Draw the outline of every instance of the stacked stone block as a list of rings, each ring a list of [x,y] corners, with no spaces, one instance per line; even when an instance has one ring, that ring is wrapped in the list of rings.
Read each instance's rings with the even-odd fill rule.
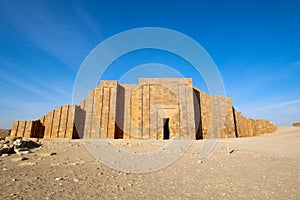
[[[78,110],[78,106],[72,105],[65,105],[63,106],[59,106],[57,110],[53,110],[51,111],[46,115],[41,117],[40,122],[41,126],[44,127],[43,134],[43,138],[49,139],[52,138],[66,138],[70,139],[77,138],[77,131],[76,131],[74,122],[75,118],[75,111]],[[42,135],[41,133],[40,136]]]
[[[192,85],[191,83],[191,79],[149,79],[143,78],[138,81],[142,87],[138,90],[142,90],[139,97],[141,103],[138,105],[139,115],[143,116],[138,119],[143,122],[138,123],[143,126],[143,138],[148,138],[163,139],[163,121],[165,117],[169,119],[170,138],[195,138],[195,135],[190,133],[195,131],[195,122],[193,98],[194,98]],[[135,106],[134,103],[136,98],[133,94],[133,103],[132,110]]]
[[[18,120],[20,121],[15,121],[13,124],[11,134],[13,136],[25,137],[30,138],[30,137],[37,138],[42,138],[43,136],[44,128],[40,121],[41,120],[28,121],[30,120]]]
[[[277,126],[266,120],[255,120],[243,117],[241,113],[236,111],[232,105],[232,99],[219,96],[212,96],[204,93],[192,86],[192,79],[187,79],[169,78],[157,79],[141,78],[138,85],[124,84],[120,85],[117,81],[101,81],[99,85],[94,89],[88,92],[87,98],[82,101],[79,106],[73,105],[68,105],[60,106],[55,110],[50,111],[48,114],[35,121],[17,121],[13,124],[11,135],[28,137],[51,138],[83,138],[87,139],[100,138],[106,138],[115,139],[119,138],[130,139],[163,139],[165,132],[164,122],[169,120],[168,129],[170,139],[191,139],[214,138],[235,137],[254,136],[274,132]]]
[[[225,98],[225,117],[224,128],[223,128],[221,137],[223,138],[226,137],[236,137],[234,118],[233,112],[232,99],[230,98]]]
[[[235,112],[236,119],[237,135],[238,137],[257,136],[276,131],[277,127],[276,125],[272,123],[267,120],[255,120],[248,118],[244,117],[241,112]]]
[[[212,119],[212,101],[211,96],[203,92],[200,92],[200,107],[201,111],[200,116],[202,123],[202,137],[204,138],[207,136],[210,126]]]
[[[80,104],[85,112],[85,120],[84,133],[83,138],[109,138],[114,139],[115,137],[120,137],[121,131],[118,126],[118,136],[115,134],[116,128],[116,110],[118,85],[117,81],[101,81],[98,87],[93,90],[89,91],[87,98]]]
[[[299,123],[294,123],[292,124],[294,128],[295,127],[300,127],[300,123],[298,122]]]
[[[232,101],[230,98],[226,98],[221,96],[211,96],[205,93],[200,91],[200,111],[202,130],[202,138],[218,138],[231,137],[235,137],[235,131],[234,118],[232,109]]]

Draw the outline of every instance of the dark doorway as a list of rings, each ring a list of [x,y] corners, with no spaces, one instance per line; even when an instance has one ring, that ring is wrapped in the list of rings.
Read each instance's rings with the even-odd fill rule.
[[[164,140],[168,140],[170,135],[169,124],[169,118],[164,118],[163,121],[163,138]]]

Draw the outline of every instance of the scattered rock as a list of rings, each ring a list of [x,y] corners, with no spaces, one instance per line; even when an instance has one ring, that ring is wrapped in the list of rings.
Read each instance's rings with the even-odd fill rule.
[[[77,163],[81,164],[84,164],[86,162],[82,160]]]
[[[120,189],[121,190],[125,190],[125,188],[121,186]]]
[[[14,147],[17,148],[21,148],[23,142],[22,138],[19,138],[14,141],[13,142]]]
[[[42,145],[31,140],[29,140],[17,139],[17,140],[13,142],[14,146],[18,148],[27,148],[31,149],[36,148],[41,146]]]
[[[39,138],[26,138],[26,140],[29,140],[36,143],[39,143]]]
[[[10,147],[6,144],[4,144],[2,148],[0,150],[0,155],[10,153],[12,152],[12,148]]]
[[[29,150],[19,149],[18,149],[13,150],[17,153],[16,154],[20,155],[24,155],[30,153],[30,151]]]
[[[19,166],[34,166],[38,163],[32,162],[23,162],[18,165]]]
[[[69,163],[69,165],[72,165],[75,166],[79,164],[76,162],[74,163]]]
[[[37,143],[35,138],[26,140],[21,137],[11,136],[9,136],[4,139],[6,140],[1,139],[0,142],[0,156],[4,154],[10,154],[15,152],[16,153],[19,155],[22,155],[30,153],[30,149],[36,148],[41,146],[41,144]]]
[[[23,161],[29,159],[25,157],[20,156],[22,157],[19,157],[11,159],[11,161],[16,162],[18,162]]]
[[[5,141],[11,143],[12,143],[18,139],[22,139],[22,137],[14,136],[9,136],[5,138]]]
[[[47,153],[42,153],[38,154],[38,156],[43,157],[49,157],[57,154],[54,152],[45,152]]]

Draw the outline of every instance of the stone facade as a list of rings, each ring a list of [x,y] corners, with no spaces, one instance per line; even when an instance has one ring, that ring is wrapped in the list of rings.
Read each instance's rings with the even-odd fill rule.
[[[294,126],[292,127],[300,127],[300,122],[295,123],[291,124]]]
[[[82,101],[79,105],[67,105],[61,106],[56,110],[52,110],[46,115],[35,121],[17,121],[13,123],[11,135],[28,137],[49,138],[66,138],[70,139],[81,138],[91,139],[96,138],[125,139],[198,139],[213,137],[223,138],[226,137],[233,137],[254,136],[274,132],[277,126],[266,120],[255,120],[243,117],[241,113],[236,111],[232,104],[232,99],[220,96],[211,96],[201,91],[192,85],[192,79],[174,78],[141,78],[138,84],[120,84],[116,81],[101,81],[99,85],[88,93],[87,98]]]

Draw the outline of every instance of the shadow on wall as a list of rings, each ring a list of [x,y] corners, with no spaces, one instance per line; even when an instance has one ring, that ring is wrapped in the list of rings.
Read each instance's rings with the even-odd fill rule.
[[[72,139],[82,139],[84,136],[85,118],[86,116],[86,111],[85,111],[80,107],[76,107],[75,113],[74,120]]]
[[[115,126],[115,130],[114,139],[123,139],[124,129],[124,118],[125,100],[125,89],[119,85],[116,87],[118,87],[117,90],[118,90],[116,100],[116,113],[117,113],[116,117]]]
[[[196,134],[196,140],[198,140],[203,139],[202,128],[201,112],[200,101],[200,91],[195,88],[193,88],[194,104],[194,116],[195,120]]]

